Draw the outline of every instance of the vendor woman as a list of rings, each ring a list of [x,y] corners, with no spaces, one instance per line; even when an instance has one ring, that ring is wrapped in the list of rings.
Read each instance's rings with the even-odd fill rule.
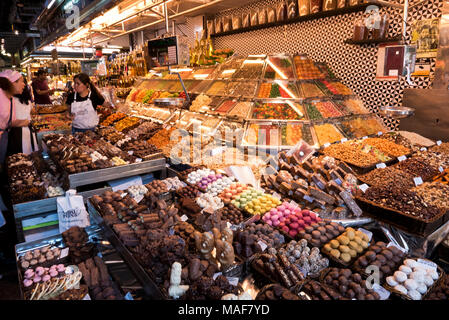
[[[15,110],[13,97],[17,94],[21,94],[25,86],[24,80],[21,74],[16,71],[10,70],[6,70],[0,73],[0,166],[3,165],[8,147],[8,135],[12,127],[25,127],[29,125],[29,120],[17,120],[15,114]]]
[[[106,106],[105,99],[91,81],[88,75],[81,72],[74,77],[74,92],[69,94],[65,103],[69,106],[69,111],[72,115],[72,133],[79,132],[84,132],[90,130],[94,130],[99,123],[99,117],[96,110],[98,106]]]

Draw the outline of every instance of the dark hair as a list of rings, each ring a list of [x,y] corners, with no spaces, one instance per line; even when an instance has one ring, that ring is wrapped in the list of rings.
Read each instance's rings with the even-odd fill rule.
[[[0,77],[0,88],[4,90],[6,92],[12,95],[14,91],[13,86],[13,85],[10,80],[4,77]]]
[[[21,94],[16,94],[14,97],[18,98],[20,102],[21,103],[26,105],[27,104],[32,100],[31,92],[28,86],[26,78],[22,78],[24,79],[25,86]]]
[[[87,74],[84,73],[80,73],[74,76],[74,80],[79,79],[79,81],[88,87],[89,87],[91,91],[96,93],[99,97],[103,97],[104,98],[103,96],[95,86],[92,82],[90,78]]]
[[[36,76],[41,76],[39,75],[47,74],[47,71],[44,69],[40,69],[36,72]]]

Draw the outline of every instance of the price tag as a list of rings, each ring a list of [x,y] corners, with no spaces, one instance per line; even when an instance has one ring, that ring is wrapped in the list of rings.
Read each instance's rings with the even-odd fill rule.
[[[444,169],[441,165],[439,168],[440,173],[441,173],[445,170]]]
[[[362,140],[364,140],[368,138],[369,137],[366,136],[362,137]]]
[[[385,163],[380,163],[376,165],[377,170],[378,169],[382,168],[386,168],[386,167]]]
[[[129,156],[130,155],[133,155],[134,151],[132,150],[130,151],[128,151]]]
[[[60,259],[62,259],[66,257],[67,255],[68,257],[69,250],[68,246],[67,248],[62,249],[60,253]]]
[[[129,193],[123,192],[121,195],[122,198],[127,197],[125,196]]]
[[[373,290],[379,295],[381,301],[382,300],[387,300],[389,297],[391,293],[387,290],[378,284],[376,282],[373,286]]]
[[[258,243],[262,250],[262,252],[266,250],[267,246],[265,242],[261,240],[259,240]]]
[[[137,203],[141,203],[139,202],[144,199],[144,195],[139,195],[134,198]]]
[[[427,151],[427,148],[425,147],[423,147],[419,150],[422,151]]]
[[[337,184],[341,186],[342,185],[342,181],[338,178],[334,180]]]
[[[135,163],[139,163],[143,161],[142,160],[141,158],[136,158]]]
[[[326,148],[330,146],[332,144],[328,143],[325,143],[323,146]]]
[[[86,294],[82,300],[91,300],[90,296],[88,295],[90,294]]]
[[[372,232],[369,231],[365,229],[361,228],[357,229],[367,235],[369,240],[367,241],[370,242],[371,240],[373,235]]]
[[[228,228],[231,228],[232,225],[228,220],[227,223],[226,223]]]
[[[367,192],[365,191],[370,187],[366,184],[363,184],[359,186],[360,190],[362,190],[363,193]]]
[[[170,228],[169,233],[169,235],[174,235],[175,234],[175,230],[172,228]]]
[[[423,181],[421,177],[417,177],[413,178],[415,185],[418,186],[424,183],[423,182]]]
[[[187,222],[188,218],[186,215],[182,215],[184,216],[181,216],[180,220],[185,222],[186,220]]]
[[[381,131],[380,131],[376,134],[379,136],[380,136],[384,133]]]
[[[407,253],[407,250],[404,248],[393,243],[394,242],[389,242],[391,243],[388,243],[387,248],[392,247],[394,247],[405,253]]]
[[[281,200],[281,196],[277,193],[276,192],[272,194],[273,197],[279,200]]]
[[[314,198],[308,195],[306,195],[305,197],[304,195],[304,200],[305,200],[311,203],[315,200]]]
[[[220,272],[216,273],[213,275],[213,280],[214,280],[219,276],[223,274]]]
[[[134,300],[130,292],[128,292],[124,297],[125,300]]]
[[[227,277],[228,282],[232,285],[235,286],[237,286],[239,281],[239,278],[237,277]]]
[[[400,161],[401,162],[406,160],[408,158],[404,155],[402,156],[401,156],[397,158],[399,162]]]
[[[439,140],[435,143],[439,146],[443,143],[441,142],[443,141]]]
[[[343,143],[349,140],[346,138],[342,138],[341,141],[341,143]]]
[[[429,269],[437,270],[437,264],[431,261],[423,259],[418,259],[417,262],[418,263],[424,267],[424,268]]]

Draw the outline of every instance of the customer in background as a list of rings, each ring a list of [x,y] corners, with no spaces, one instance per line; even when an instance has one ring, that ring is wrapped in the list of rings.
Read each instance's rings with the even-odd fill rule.
[[[94,85],[88,75],[81,72],[74,77],[74,92],[68,95],[66,102],[72,115],[72,133],[79,132],[84,132],[90,130],[94,130],[99,123],[99,117],[96,110],[98,106],[106,106],[105,99]]]
[[[3,167],[8,146],[8,140],[9,132],[12,127],[21,127],[30,125],[28,120],[16,120],[15,114],[14,101],[13,97],[17,94],[21,94],[25,86],[25,84],[22,75],[16,71],[10,70],[6,70],[0,73],[0,165]]]
[[[12,128],[9,134],[8,154],[22,153],[29,154],[33,152],[38,150],[36,136],[29,124],[28,126]],[[15,120],[24,120],[31,121],[31,111],[33,107],[31,100],[32,100],[30,89],[25,78],[24,80],[25,86],[23,92],[14,96],[14,104]]]
[[[54,90],[49,89],[48,84],[47,77],[47,73],[44,69],[39,69],[37,72],[37,77],[32,81],[32,85],[34,98],[34,102],[37,104],[51,104],[51,101],[50,96],[54,94]]]

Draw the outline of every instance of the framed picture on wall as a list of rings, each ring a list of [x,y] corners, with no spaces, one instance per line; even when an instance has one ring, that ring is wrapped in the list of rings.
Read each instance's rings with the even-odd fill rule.
[[[412,36],[411,43],[417,47],[417,58],[429,58],[436,57],[439,44],[439,26],[440,18],[433,18],[435,19],[430,19],[415,21],[412,26]]]

